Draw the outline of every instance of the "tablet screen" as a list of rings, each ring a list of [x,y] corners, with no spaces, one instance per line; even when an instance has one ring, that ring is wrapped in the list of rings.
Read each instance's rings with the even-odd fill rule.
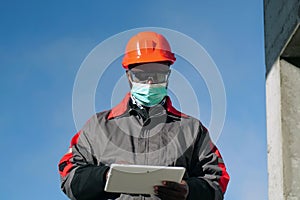
[[[104,190],[108,192],[122,193],[137,194],[154,194],[154,185],[161,185],[164,180],[168,181],[181,182],[183,176],[185,171],[185,167],[175,167],[159,166],[137,165],[112,164],[108,173],[108,178],[106,182],[105,188]]]

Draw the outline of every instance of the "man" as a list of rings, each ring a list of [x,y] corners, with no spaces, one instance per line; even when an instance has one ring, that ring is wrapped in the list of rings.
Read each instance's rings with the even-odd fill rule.
[[[170,67],[176,60],[168,42],[162,35],[154,32],[141,32],[131,38],[128,42],[122,64],[126,71],[131,90],[125,97],[120,104],[108,111],[101,112],[94,115],[72,139],[69,152],[63,156],[59,164],[59,170],[61,177],[61,188],[72,200],[95,200],[115,198],[122,199],[172,199],[219,200],[223,198],[229,179],[226,169],[219,151],[211,141],[207,130],[199,120],[181,113],[173,107],[170,99],[167,95],[168,80],[170,73]],[[108,169],[112,163],[120,163],[167,166],[181,166],[187,168],[181,183],[163,181],[161,185],[153,186],[155,195],[117,194],[105,192],[104,188]]]

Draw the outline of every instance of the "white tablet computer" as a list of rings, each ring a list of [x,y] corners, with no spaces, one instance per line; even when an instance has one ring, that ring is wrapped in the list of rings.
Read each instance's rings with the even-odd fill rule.
[[[108,178],[104,190],[108,192],[122,193],[137,194],[154,194],[154,185],[162,185],[162,181],[164,180],[177,182],[181,182],[185,171],[185,167],[176,167],[158,166],[136,165],[112,164],[108,173]]]

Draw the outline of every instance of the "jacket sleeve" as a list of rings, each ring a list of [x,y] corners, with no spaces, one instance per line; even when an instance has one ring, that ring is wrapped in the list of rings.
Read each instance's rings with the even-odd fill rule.
[[[189,192],[188,199],[192,200],[196,199],[215,200],[222,200],[228,184],[230,178],[226,170],[223,160],[219,151],[213,143],[210,138],[209,134],[207,130],[204,126],[200,125],[200,133],[197,138],[194,148],[194,150],[191,162],[191,167],[189,173],[189,177],[186,181],[189,187]]]
[[[105,176],[107,171],[109,167],[102,164],[98,164],[94,157],[93,159],[92,153],[92,149],[84,131],[79,131],[73,138],[70,145],[69,152],[65,154],[62,158],[59,163],[59,171],[61,179],[61,189],[70,199],[75,200],[96,200],[107,199],[111,194],[104,191],[105,182],[106,178]]]

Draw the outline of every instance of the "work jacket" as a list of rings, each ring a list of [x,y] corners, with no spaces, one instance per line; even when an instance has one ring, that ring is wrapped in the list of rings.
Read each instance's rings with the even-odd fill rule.
[[[71,200],[97,200],[114,198],[121,199],[160,199],[154,195],[143,195],[117,194],[105,192],[104,188],[106,181],[106,174],[111,164],[116,163],[122,163],[144,165],[171,166],[178,166],[185,167],[186,171],[183,178],[187,183],[189,187],[188,199],[197,199],[218,200],[223,199],[224,194],[229,180],[229,176],[227,172],[220,153],[217,148],[212,142],[206,129],[199,120],[178,111],[173,107],[170,98],[166,97],[162,103],[150,108],[144,108],[134,103],[129,92],[119,105],[110,110],[98,113],[91,117],[80,131],[72,138],[69,152],[64,155],[59,163],[59,171],[61,179],[61,186],[62,190]]]

